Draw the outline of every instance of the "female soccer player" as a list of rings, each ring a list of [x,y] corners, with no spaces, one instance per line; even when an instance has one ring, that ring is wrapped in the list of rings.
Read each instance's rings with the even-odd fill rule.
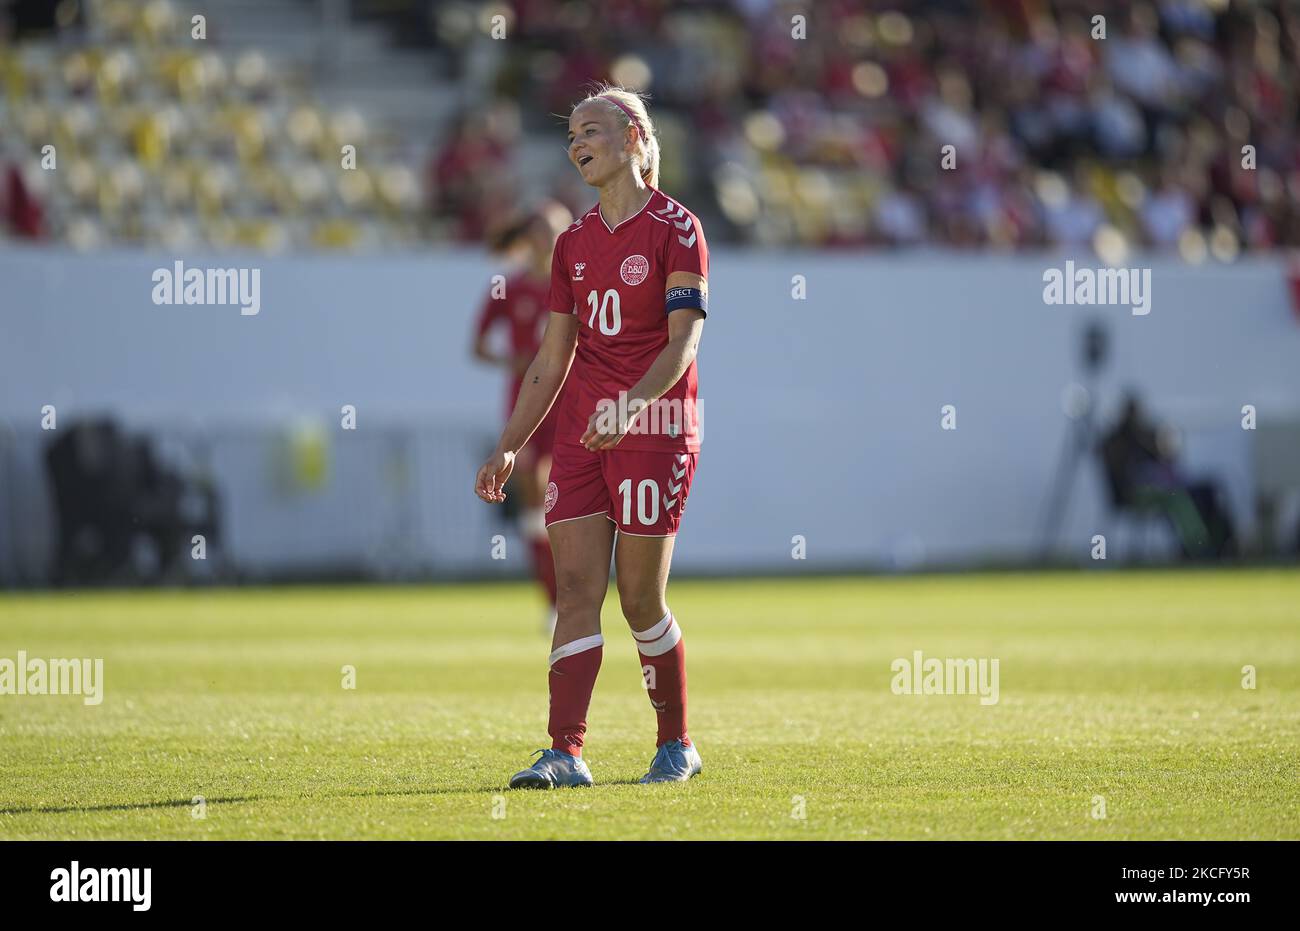
[[[487,502],[500,502],[517,457],[560,393],[552,467],[543,505],[557,572],[557,620],[550,658],[550,750],[510,780],[510,787],[591,786],[592,776],[582,757],[588,707],[602,657],[601,612],[613,555],[622,611],[637,643],[645,686],[658,719],[657,750],[641,783],[686,781],[703,767],[687,732],[685,659],[680,630],[664,599],[675,535],[681,520],[699,452],[695,359],[707,309],[708,251],[698,218],[658,190],[659,143],[642,97],[623,88],[604,85],[574,108],[569,119],[568,156],[584,181],[599,191],[599,202],[559,236],[554,251],[548,306],[551,314],[540,350],[526,372],[518,401],[497,447],[476,475],[476,494]]]
[[[523,253],[522,268],[505,280],[503,288],[493,287],[481,309],[476,325],[473,353],[479,360],[506,368],[511,376],[506,417],[515,405],[526,369],[539,349],[548,314],[546,309],[553,249],[556,238],[574,220],[569,210],[557,202],[547,200],[496,234],[489,245],[496,254]],[[534,574],[547,596],[550,614],[546,623],[547,634],[554,628],[556,595],[554,563],[543,516],[543,490],[550,467],[555,421],[554,413],[545,418],[526,447],[519,451],[517,483],[524,503],[519,519],[521,533],[529,542]],[[510,351],[498,354],[489,347],[489,332],[500,325],[509,329]]]

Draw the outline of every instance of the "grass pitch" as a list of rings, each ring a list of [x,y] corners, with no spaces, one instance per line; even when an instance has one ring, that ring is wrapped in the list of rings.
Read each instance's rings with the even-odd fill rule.
[[[673,582],[669,599],[685,630],[690,675],[691,729],[705,761],[705,773],[685,786],[635,785],[653,754],[654,724],[632,644],[612,593],[605,611],[606,655],[590,713],[587,757],[598,786],[590,790],[503,792],[502,785],[546,741],[546,654],[537,595],[524,585],[0,595],[0,657],[104,657],[105,696],[96,708],[73,696],[0,696],[0,838],[470,838],[1207,839],[1300,837],[1300,572],[1232,571]],[[974,696],[904,696],[892,694],[890,663],[919,649],[928,657],[999,658],[1000,701],[987,707]],[[1257,688],[1241,687],[1246,664],[1257,667]],[[356,689],[342,688],[344,665],[356,667]]]

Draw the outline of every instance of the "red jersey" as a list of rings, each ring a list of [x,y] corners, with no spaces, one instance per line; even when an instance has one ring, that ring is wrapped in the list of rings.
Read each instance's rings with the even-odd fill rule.
[[[528,275],[526,271],[519,271],[506,279],[503,297],[499,298],[489,295],[480,312],[476,326],[476,334],[480,337],[493,327],[502,324],[508,325],[511,355],[534,356],[540,347],[549,316],[546,309],[548,295],[547,284]],[[516,375],[511,372],[507,416],[512,410],[522,384],[523,374]]]
[[[556,445],[577,444],[603,399],[615,402],[643,376],[668,342],[668,313],[665,308],[668,274],[682,270],[708,278],[708,251],[702,228],[694,214],[652,187],[649,200],[641,210],[611,229],[596,205],[559,236],[554,250],[548,308],[553,312],[578,314],[579,333],[575,359],[559,401]],[[698,452],[700,447],[696,365],[693,360],[684,375],[651,409],[640,414],[617,448],[626,450]]]

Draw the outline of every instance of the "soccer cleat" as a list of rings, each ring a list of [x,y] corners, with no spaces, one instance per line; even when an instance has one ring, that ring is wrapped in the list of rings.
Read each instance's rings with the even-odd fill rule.
[[[680,740],[673,740],[659,747],[647,773],[638,781],[643,784],[666,782],[684,782],[702,771],[702,761],[698,750],[693,745],[686,745]]]
[[[552,749],[535,751],[542,755],[528,768],[514,775],[509,782],[510,789],[523,788],[546,789],[564,787],[590,787],[593,783],[591,773],[583,760],[565,752]]]

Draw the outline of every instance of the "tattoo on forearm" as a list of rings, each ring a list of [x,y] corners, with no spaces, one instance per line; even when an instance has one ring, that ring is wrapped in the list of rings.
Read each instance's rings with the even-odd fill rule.
[[[532,383],[534,384],[538,384],[540,380],[540,376],[535,376]]]

